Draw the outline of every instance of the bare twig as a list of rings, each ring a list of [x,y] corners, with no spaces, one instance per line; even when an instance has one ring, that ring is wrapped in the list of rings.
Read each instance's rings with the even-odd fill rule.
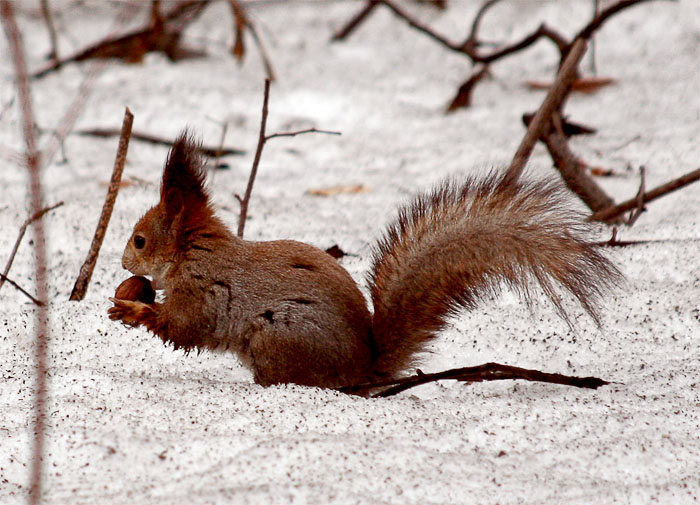
[[[314,133],[318,133],[332,135],[341,135],[341,133],[337,131],[325,130],[314,128],[307,129],[289,132],[280,132],[276,133],[266,136],[265,141],[269,140],[273,138],[284,137],[293,137],[301,134]]]
[[[700,180],[700,168],[699,168],[680,177],[651,190],[647,192],[643,195],[643,203],[645,204],[694,182]],[[589,218],[589,220],[607,222],[612,220],[624,213],[635,208],[639,205],[639,200],[636,196],[631,199],[616,205],[594,213]]]
[[[198,150],[200,153],[213,158],[218,156],[237,155],[242,155],[246,152],[240,149],[228,147],[213,147],[201,146]],[[141,132],[134,131],[130,134],[132,139],[158,145],[172,146],[173,140],[168,139],[150,134]],[[122,130],[107,128],[93,128],[89,129],[79,130],[75,132],[76,134],[100,137],[106,137],[119,136]]]
[[[349,36],[356,28],[375,8],[380,3],[374,0],[369,0],[365,5],[362,10],[355,15],[344,27],[333,35],[332,41],[336,41],[343,40]]]
[[[49,4],[49,0],[41,0],[41,9],[49,34],[51,48],[51,52],[49,53],[49,57],[53,62],[57,62],[59,60],[56,30],[53,20],[53,16]]]
[[[268,112],[269,95],[270,85],[270,79],[265,79],[263,104],[261,118],[261,124],[259,133],[258,142],[244,197],[236,196],[240,204],[240,212],[237,236],[242,238],[243,236],[248,211],[249,203],[262,154],[265,143],[272,138],[283,137],[291,137],[302,134],[309,133],[322,133],[336,135],[340,135],[339,132],[324,130],[313,128],[298,131],[277,133],[266,135],[266,127]]]
[[[14,281],[8,277],[4,274],[0,273],[0,282],[3,283],[6,281],[26,296],[35,304],[39,306],[44,306],[45,304],[43,301],[39,300],[29,293],[23,288]]]
[[[569,91],[571,84],[576,77],[578,65],[585,53],[587,45],[585,40],[578,39],[569,52],[553,84],[547,94],[542,104],[532,120],[524,137],[509,167],[505,177],[513,182],[518,180],[537,142],[550,128],[552,113],[557,110],[561,110],[564,101]]]
[[[112,212],[119,188],[127,153],[133,119],[131,112],[126,107],[116,158],[108,191],[93,240],[86,259],[82,266],[70,296],[70,300],[78,301],[83,299],[93,272]]]
[[[436,373],[426,374],[419,371],[416,375],[387,381],[342,387],[337,389],[343,392],[352,394],[367,395],[374,397],[386,397],[395,395],[410,388],[432,382],[443,380],[457,380],[463,382],[476,382],[500,380],[523,380],[559,384],[582,388],[596,389],[609,383],[602,379],[594,377],[580,377],[570,376],[554,373],[549,373],[491,362],[479,366],[458,368]]]
[[[39,154],[37,150],[34,126],[34,119],[27,67],[21,34],[14,15],[13,3],[9,0],[0,0],[0,16],[9,45],[14,67],[21,114],[21,120],[26,149],[26,163],[30,184],[31,206],[34,214],[39,213],[42,208],[42,189],[39,165]],[[29,482],[29,505],[37,505],[41,502],[45,429],[45,418],[47,394],[46,382],[47,368],[46,361],[48,333],[48,310],[45,304],[38,306],[36,313],[35,379],[34,432],[34,441],[32,452],[31,472]],[[40,301],[48,300],[47,262],[45,232],[43,220],[38,220],[33,228],[35,251],[36,294]]]
[[[7,275],[8,274],[13,262],[22,239],[29,225],[30,225],[37,220],[42,218],[45,214],[61,206],[65,202],[61,201],[56,204],[45,208],[27,218],[20,228],[18,235],[5,268],[2,274],[3,278],[0,281],[0,289],[1,289]]]
[[[644,166],[640,166],[640,185],[636,196],[637,200],[637,206],[631,212],[626,224],[631,227],[638,219],[645,210],[643,197],[644,198],[646,182],[646,171]]]
[[[242,238],[243,236],[250,198],[252,191],[266,138],[265,134],[268,110],[270,83],[270,79],[265,79],[264,84],[264,94],[261,118],[261,124],[259,134],[258,142],[254,158],[246,189],[243,198],[237,197],[239,201],[240,205],[239,223],[238,225],[237,236]]]

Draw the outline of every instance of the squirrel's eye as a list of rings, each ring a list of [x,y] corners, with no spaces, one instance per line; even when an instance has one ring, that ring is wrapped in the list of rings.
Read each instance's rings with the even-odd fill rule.
[[[145,245],[146,241],[145,237],[144,237],[140,235],[136,235],[133,240],[134,242],[134,246],[138,249],[142,249]]]

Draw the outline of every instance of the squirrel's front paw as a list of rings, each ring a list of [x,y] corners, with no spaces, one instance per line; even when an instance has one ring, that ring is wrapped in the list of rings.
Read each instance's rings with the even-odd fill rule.
[[[108,309],[109,319],[121,321],[123,324],[134,327],[139,326],[143,321],[143,314],[145,309],[148,309],[148,305],[142,302],[136,301],[132,301],[114,298],[109,298],[114,304],[114,306]]]

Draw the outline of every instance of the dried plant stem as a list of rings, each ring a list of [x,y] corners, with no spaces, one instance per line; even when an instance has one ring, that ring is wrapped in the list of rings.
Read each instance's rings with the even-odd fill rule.
[[[31,206],[34,214],[41,212],[43,199],[39,165],[39,154],[37,150],[34,126],[34,119],[27,67],[21,34],[14,15],[13,3],[9,0],[0,0],[0,16],[9,45],[14,67],[21,114],[21,120],[26,151],[26,165],[29,174]],[[32,505],[41,503],[45,430],[45,418],[47,390],[46,385],[47,366],[46,361],[48,333],[48,307],[42,303],[36,310],[36,323],[35,368],[34,441],[32,452],[31,472],[29,482],[29,503]],[[43,220],[39,219],[34,226],[36,290],[38,300],[45,302],[48,298],[47,263],[45,233]]]
[[[78,301],[83,299],[96,263],[118,193],[122,174],[126,158],[133,120],[133,114],[126,108],[116,157],[108,191],[94,237],[86,259],[82,266],[70,296],[70,300]]]

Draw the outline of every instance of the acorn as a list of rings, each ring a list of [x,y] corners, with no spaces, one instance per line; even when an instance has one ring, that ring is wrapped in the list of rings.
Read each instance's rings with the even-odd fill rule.
[[[115,298],[125,300],[136,301],[140,301],[147,304],[152,304],[155,300],[155,291],[152,286],[150,280],[142,276],[132,276],[123,281],[117,288],[115,294]]]

